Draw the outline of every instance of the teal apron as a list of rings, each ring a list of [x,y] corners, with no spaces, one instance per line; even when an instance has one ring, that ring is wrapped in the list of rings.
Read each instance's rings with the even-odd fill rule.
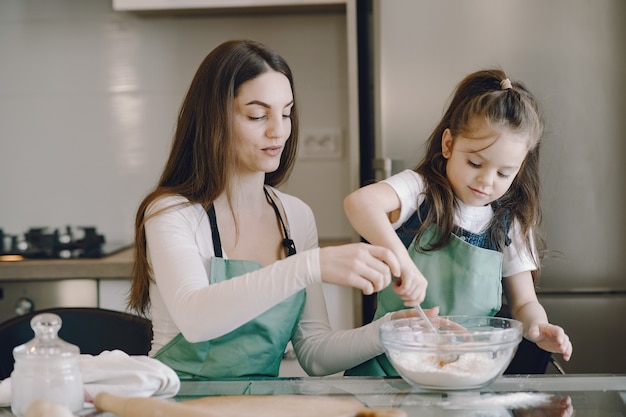
[[[287,345],[294,333],[305,303],[306,291],[302,290],[238,328],[223,336],[203,342],[190,343],[180,333],[157,352],[154,357],[173,369],[181,379],[197,377],[212,378],[228,378],[257,376],[266,377],[277,377],[282,358]],[[210,259],[209,284],[215,284],[260,269],[261,265],[254,261],[222,259],[221,246],[213,206],[208,211],[213,233],[213,240],[216,256]],[[286,236],[283,245],[289,249],[289,254],[295,253],[293,242]],[[219,317],[197,319],[206,321],[209,326],[211,320],[219,320]],[[273,201],[272,201],[283,227],[284,223]]]
[[[502,299],[502,262],[503,256],[500,251],[477,246],[466,242],[468,236],[477,236],[484,242],[485,234],[478,235],[467,232],[461,237],[453,234],[451,241],[444,247],[436,251],[420,252],[415,238],[409,243],[408,251],[412,259],[429,282],[422,308],[440,307],[439,315],[470,315],[493,316],[500,310]],[[383,354],[347,371],[345,375],[379,376],[399,375]],[[374,321],[390,312],[407,308],[390,285],[377,294],[377,309],[374,316]],[[421,247],[427,246],[436,229],[433,225],[426,232],[420,241]],[[399,229],[398,234],[403,238]],[[417,227],[411,227],[412,231]],[[403,239],[406,245],[408,241]]]

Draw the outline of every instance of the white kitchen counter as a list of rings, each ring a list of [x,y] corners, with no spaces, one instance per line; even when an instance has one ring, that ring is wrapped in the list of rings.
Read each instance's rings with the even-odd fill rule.
[[[247,396],[276,396],[272,406],[277,408],[277,415],[281,410],[280,405],[285,396],[293,396],[294,401],[308,395],[318,396],[318,405],[322,397],[338,399],[343,398],[357,401],[372,409],[372,415],[383,416],[383,409],[391,409],[403,413],[408,417],[455,417],[566,416],[586,417],[611,416],[624,416],[626,412],[626,375],[516,375],[501,377],[488,387],[478,390],[439,392],[435,391],[424,391],[410,386],[400,378],[332,377],[278,378],[182,381],[180,390],[174,400],[183,406],[186,401],[202,399],[207,402],[201,408],[196,404],[193,409],[210,411],[210,398],[217,396],[232,396],[240,401],[246,401]],[[97,411],[89,407],[76,415],[88,417],[116,417],[113,413]],[[0,417],[14,417],[9,408],[0,408]],[[304,408],[301,415],[315,415],[314,410]],[[180,415],[187,415],[185,408],[180,408]],[[367,412],[359,412],[359,415],[371,415]]]

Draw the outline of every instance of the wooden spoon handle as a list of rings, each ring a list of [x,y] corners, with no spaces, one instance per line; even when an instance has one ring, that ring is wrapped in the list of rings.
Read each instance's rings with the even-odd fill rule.
[[[153,398],[121,397],[104,392],[98,394],[94,400],[95,407],[99,410],[113,413],[120,417],[221,417],[225,415],[243,417],[273,416],[308,417],[321,415],[331,417],[406,417],[406,413],[402,410],[390,408],[366,408],[358,401],[346,398],[342,399],[327,397],[278,395],[272,396],[237,396],[207,397],[180,403]]]
[[[219,417],[206,410],[186,406],[180,403],[153,398],[145,398],[133,397],[127,398],[118,396],[104,392],[100,392],[94,399],[94,406],[99,410],[113,413],[120,417],[164,417],[168,416],[187,417]]]

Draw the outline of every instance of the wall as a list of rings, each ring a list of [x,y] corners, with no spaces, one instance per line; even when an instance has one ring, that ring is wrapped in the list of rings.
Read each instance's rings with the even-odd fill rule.
[[[345,143],[348,120],[346,17],[344,12],[259,14],[145,15],[111,11],[111,0],[1,0],[0,5],[0,196],[0,226],[6,233],[21,234],[31,227],[61,228],[94,225],[111,242],[131,240],[135,211],[140,200],[157,180],[168,153],[178,108],[199,63],[215,45],[232,38],[251,38],[268,44],[285,55],[295,75],[296,95],[300,105],[302,132],[330,129],[342,131]],[[283,190],[301,198],[311,206],[317,218],[320,239],[350,239],[353,233],[343,213],[342,198],[351,191],[347,147],[344,142],[340,156],[326,159],[301,159]],[[352,290],[325,285],[331,322],[337,328],[348,328],[353,326]]]
[[[264,42],[280,51],[291,65],[296,77],[297,98],[301,107],[303,133],[330,128],[346,131],[347,101],[346,19],[344,12],[267,14],[141,15],[111,11],[111,0],[3,0],[0,4],[0,193],[4,197],[0,212],[0,227],[7,233],[20,234],[34,226],[58,227],[95,225],[111,241],[129,241],[132,237],[132,225],[138,202],[157,180],[168,152],[178,107],[197,67],[206,54],[220,42],[233,38],[250,38]],[[342,199],[349,191],[347,155],[344,151],[337,159],[301,159],[284,190],[300,197],[312,206],[317,218],[320,237],[328,240],[351,237],[351,229],[343,214]]]

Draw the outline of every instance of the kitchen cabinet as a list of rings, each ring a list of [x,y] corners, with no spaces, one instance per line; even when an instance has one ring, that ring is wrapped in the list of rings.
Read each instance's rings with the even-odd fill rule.
[[[99,259],[69,259],[65,260],[53,259],[30,260],[14,262],[0,262],[0,321],[37,309],[53,307],[98,307],[124,311],[126,294],[131,285],[129,279],[132,267],[133,253],[131,248]]]
[[[109,279],[98,279],[98,305],[100,308],[118,311],[130,311],[127,307],[127,297],[131,287],[131,281],[127,278]]]
[[[346,4],[346,0],[113,0],[113,10],[118,11],[154,11],[177,10],[229,9],[259,8],[272,7],[288,7],[291,9],[301,7],[340,6]]]
[[[98,281],[94,279],[51,279],[49,280],[9,280],[0,282],[0,323],[17,315],[22,315],[37,310],[54,307],[98,307]]]

